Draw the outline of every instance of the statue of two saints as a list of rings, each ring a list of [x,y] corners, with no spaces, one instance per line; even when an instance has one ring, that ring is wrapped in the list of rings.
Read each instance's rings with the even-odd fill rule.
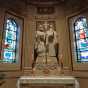
[[[59,45],[58,44],[57,35],[54,23],[53,22],[49,22],[45,21],[44,23],[39,22],[41,23],[39,23],[36,31],[35,32],[35,36],[34,51],[34,59],[32,64],[32,68],[34,68],[36,63],[37,58],[40,57],[44,57],[46,59],[45,62],[47,65],[48,61],[47,63],[48,59],[47,61],[48,57],[55,57],[57,61],[58,65],[59,64],[58,51]]]

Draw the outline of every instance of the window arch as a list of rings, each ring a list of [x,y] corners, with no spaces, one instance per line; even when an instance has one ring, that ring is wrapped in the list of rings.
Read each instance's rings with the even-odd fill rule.
[[[8,18],[7,20],[6,18],[4,29],[4,34],[2,48],[3,46],[2,51],[3,49],[1,62],[6,63],[17,63],[18,61],[18,56],[19,54],[18,53],[19,49],[18,51],[19,43],[18,44],[19,36],[19,30],[20,32],[19,27],[16,21],[12,18]]]
[[[79,17],[79,19],[78,17],[74,23],[74,33],[75,43],[74,43],[76,54],[76,61],[79,62],[88,62],[88,26],[86,17]]]

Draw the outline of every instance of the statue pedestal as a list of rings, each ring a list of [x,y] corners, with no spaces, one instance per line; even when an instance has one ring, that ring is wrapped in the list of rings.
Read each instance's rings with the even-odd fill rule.
[[[46,58],[41,56],[42,57],[38,57],[36,61],[35,67],[33,69],[33,73],[36,75],[40,75],[38,76],[43,75],[41,76],[46,75],[56,75],[60,74],[60,66],[58,65],[57,58],[55,57],[47,57],[47,61],[46,62]]]

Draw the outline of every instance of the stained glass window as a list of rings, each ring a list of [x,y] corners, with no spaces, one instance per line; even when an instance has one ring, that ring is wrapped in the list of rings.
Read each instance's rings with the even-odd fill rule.
[[[18,25],[14,19],[10,18],[8,18],[5,23],[4,29],[4,33],[3,44],[6,46],[7,44],[7,47],[4,47],[1,49],[3,50],[2,55],[2,60],[1,58],[0,62],[7,63],[17,63],[18,59],[17,61],[17,57],[18,47],[17,49],[18,45],[18,41],[19,33],[19,29]]]
[[[77,60],[76,58],[77,62],[88,62],[88,26],[86,17],[80,17],[75,21],[74,26],[74,33],[75,43],[74,43],[76,54],[76,56]]]

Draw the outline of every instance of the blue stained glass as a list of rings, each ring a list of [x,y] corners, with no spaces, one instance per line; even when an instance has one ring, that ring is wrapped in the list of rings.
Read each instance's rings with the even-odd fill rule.
[[[79,51],[84,51],[88,50],[88,42],[87,44],[88,39],[87,41],[85,40],[86,41],[80,40],[78,41],[77,42],[77,49],[81,50]]]
[[[75,26],[74,25],[75,30],[74,28],[75,34],[75,45],[73,46],[76,46],[75,51],[76,49],[77,57],[77,61],[86,62],[88,62],[88,28],[87,19],[84,17],[79,17],[74,24]]]
[[[16,42],[14,41],[13,40],[11,44],[10,44],[8,49],[12,49],[15,50],[16,48]]]
[[[75,23],[75,30],[79,30],[85,28],[87,28],[88,26],[87,27],[87,22],[85,17],[81,17],[78,19],[77,20]]]
[[[5,44],[11,44],[12,42],[12,40],[10,39],[5,39]]]
[[[6,25],[6,29],[13,31],[16,31],[17,29],[17,25],[15,21],[7,19]]]
[[[16,33],[12,31],[6,30],[6,35],[7,39],[17,40],[16,39]]]
[[[4,58],[7,59],[13,59],[12,56],[13,58],[12,52],[4,51]]]
[[[75,27],[75,30],[79,30],[79,29],[83,28],[82,22],[78,21]]]
[[[17,62],[16,59],[16,53],[17,49],[16,51],[17,47],[16,47],[18,42],[16,41],[18,41],[17,38],[18,40],[17,34],[19,37],[17,22],[16,24],[15,20],[9,18],[9,19],[6,20],[5,29],[4,42],[4,44],[8,44],[10,46],[2,48],[4,49],[3,56],[3,61],[1,62],[6,63],[13,63]]]
[[[15,53],[14,52],[5,50],[4,53],[4,60],[3,58],[4,63],[6,60],[7,62],[12,61],[15,59]]]
[[[88,37],[88,29],[86,32],[86,37]]]
[[[82,51],[80,57],[82,61],[88,61],[88,51],[84,51],[83,53]]]

